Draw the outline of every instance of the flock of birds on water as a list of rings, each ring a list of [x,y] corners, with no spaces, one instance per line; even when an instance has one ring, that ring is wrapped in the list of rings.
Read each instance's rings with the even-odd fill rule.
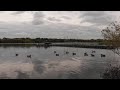
[[[27,58],[31,58],[31,55],[27,55]],[[16,54],[17,57],[19,54]]]
[[[95,54],[93,54],[97,52],[96,51],[92,51],[92,53],[91,55],[90,53],[91,57],[95,57]],[[60,55],[56,52],[58,51],[54,51],[55,55],[58,56]],[[106,57],[106,55],[105,54],[101,54],[101,57]],[[89,56],[87,52],[86,53],[85,51],[84,56]],[[27,55],[27,58],[31,58],[32,56],[31,55]],[[74,56],[77,54],[74,52],[71,54]],[[69,52],[67,51],[64,53],[69,54]],[[17,57],[19,54],[16,54]]]
[[[95,57],[95,54],[93,54],[97,52],[96,51],[92,51],[92,53],[91,55],[90,53],[91,57]],[[106,57],[106,55],[105,54],[101,54],[101,57]],[[85,51],[84,56],[89,56],[87,52],[86,53]],[[59,56],[59,55],[55,50],[54,53],[57,55],[55,56]],[[74,52],[71,54],[74,56],[77,54]],[[69,52],[67,51],[64,53],[69,54]]]

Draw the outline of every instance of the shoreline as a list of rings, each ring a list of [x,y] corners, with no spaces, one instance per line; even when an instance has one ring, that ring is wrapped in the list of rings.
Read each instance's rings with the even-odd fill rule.
[[[37,47],[46,47],[47,48],[48,47],[55,46],[59,47],[57,46],[64,47],[70,47],[83,48],[89,48],[102,49],[115,49],[112,47],[104,45],[92,44],[86,43],[88,44],[74,43],[53,43],[49,44],[41,43],[0,43],[0,47],[3,46],[3,47],[6,46],[4,47],[9,46],[7,47],[11,46],[15,46],[14,45],[19,47],[20,45],[23,46],[21,45],[28,47],[25,45],[32,45],[33,47],[33,45]]]

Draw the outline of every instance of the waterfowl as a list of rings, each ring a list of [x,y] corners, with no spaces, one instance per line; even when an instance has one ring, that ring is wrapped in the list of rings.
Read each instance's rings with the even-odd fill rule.
[[[56,53],[56,51],[53,52]]]
[[[95,53],[97,51],[92,51],[92,53]]]
[[[92,57],[96,56],[92,54],[91,54]]]
[[[56,56],[59,56],[59,54],[56,54]]]
[[[101,54],[101,57],[105,57],[107,55]]]
[[[86,53],[84,53],[84,56],[88,56],[88,54]]]
[[[18,56],[18,54],[15,55]]]
[[[73,53],[73,55],[76,55],[76,53]]]
[[[66,54],[69,54],[69,52],[66,52]]]
[[[31,55],[27,55],[28,58],[31,58]]]

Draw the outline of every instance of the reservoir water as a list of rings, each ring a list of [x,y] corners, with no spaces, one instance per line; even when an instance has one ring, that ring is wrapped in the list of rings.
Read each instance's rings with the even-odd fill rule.
[[[114,54],[111,50],[103,49],[97,49],[83,48],[65,47],[48,47],[50,48],[32,46],[28,47],[24,46],[20,47],[12,46],[0,46],[0,79],[101,79],[100,75],[109,64],[119,64],[119,56]],[[92,57],[91,55],[93,50],[97,52],[93,53],[96,56]],[[101,57],[101,53],[102,54],[106,55],[106,57]],[[84,56],[85,51],[88,55],[89,56]],[[27,57],[27,55],[31,55],[31,59],[30,57]],[[70,53],[68,53],[66,55],[66,51]],[[74,52],[77,55],[73,55]],[[18,56],[15,55],[18,54]],[[57,56],[55,55],[58,54]]]

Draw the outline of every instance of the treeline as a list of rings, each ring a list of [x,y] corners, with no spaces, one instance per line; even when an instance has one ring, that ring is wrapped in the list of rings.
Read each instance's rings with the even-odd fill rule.
[[[53,42],[57,43],[64,42],[101,42],[104,40],[100,39],[93,39],[89,40],[75,39],[63,39],[49,38],[33,38],[35,39],[31,38],[2,38],[1,40],[0,38],[0,43],[42,43],[49,42],[53,43]]]

